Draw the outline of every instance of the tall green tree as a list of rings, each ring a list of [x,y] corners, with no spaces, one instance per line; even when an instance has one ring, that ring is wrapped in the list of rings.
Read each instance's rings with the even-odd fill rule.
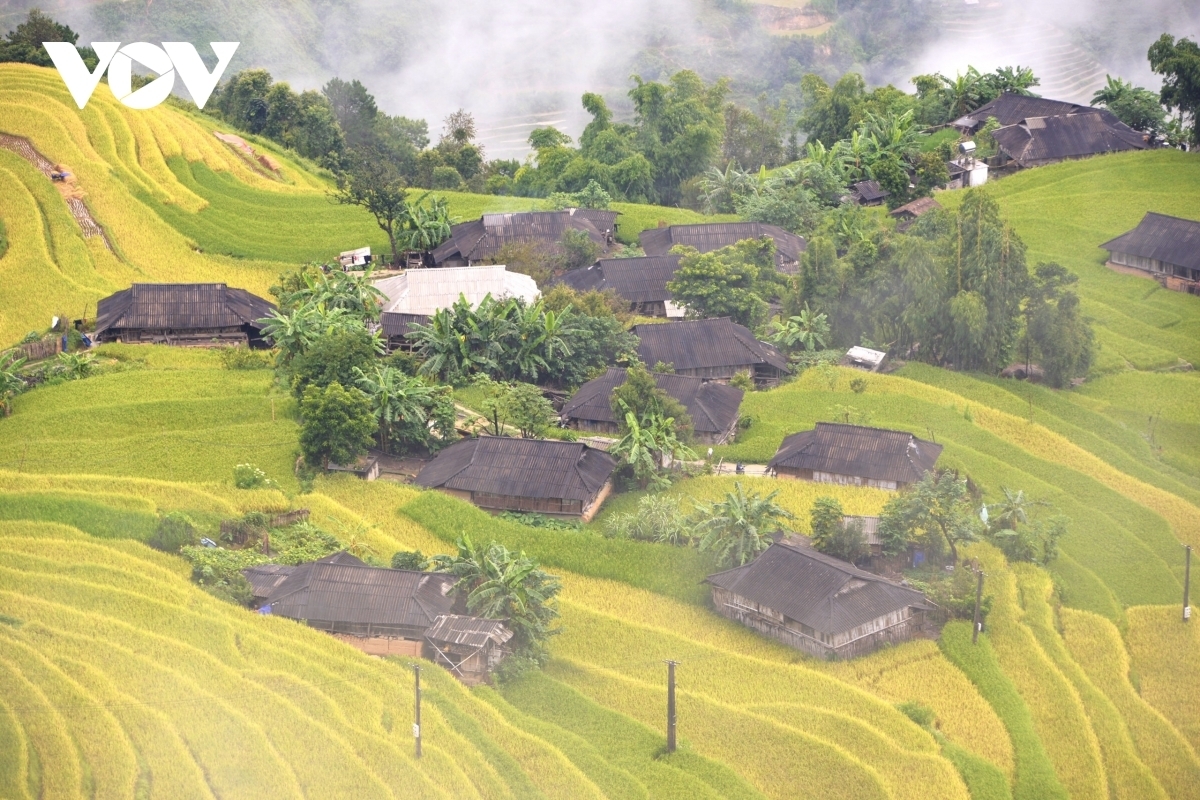
[[[697,505],[695,517],[700,538],[699,549],[715,553],[718,564],[724,567],[741,566],[753,560],[773,543],[773,537],[793,515],[774,501],[779,493],[777,489],[764,497],[754,492],[747,493],[740,481],[735,483],[734,491],[728,492],[722,501]]]
[[[824,496],[815,499],[810,512],[811,538],[813,547],[820,552],[847,561],[853,562],[868,553],[861,522],[857,521],[852,524],[846,524],[843,507],[836,498]]]
[[[0,43],[0,62],[16,62],[32,64],[45,67],[52,67],[53,63],[42,42],[68,42],[76,45],[79,35],[68,26],[57,22],[37,8],[32,8],[23,23],[18,24],[14,30],[10,30]],[[98,58],[93,49],[89,47],[77,47],[82,59],[89,70],[94,70],[99,62]]]
[[[305,395],[309,386],[324,387],[336,382],[344,386],[355,386],[359,372],[372,369],[377,357],[382,351],[383,345],[377,334],[373,334],[360,324],[351,326],[341,327],[317,337],[300,353],[291,360],[286,371],[293,392],[298,399]]]
[[[327,469],[331,463],[351,466],[372,444],[377,424],[369,399],[358,389],[346,389],[336,381],[323,388],[313,385],[306,390],[300,405],[302,421],[299,439],[302,454],[308,465]]]
[[[679,268],[667,286],[675,302],[686,306],[690,316],[702,318],[731,317],[736,323],[755,328],[765,318],[768,308],[767,301],[779,295],[784,283],[775,268],[775,246],[772,239],[765,237],[757,240],[748,239],[715,251],[703,254],[690,247],[680,246],[672,250],[681,256]]]
[[[1153,133],[1163,130],[1165,121],[1166,113],[1161,104],[1159,95],[1147,89],[1135,87],[1130,83],[1121,79],[1106,75],[1106,85],[1095,93],[1091,99],[1092,105],[1106,107],[1123,122],[1136,130]]]
[[[806,301],[799,314],[791,316],[785,321],[773,321],[771,341],[789,350],[800,346],[803,350],[813,351],[824,348],[829,343],[830,331],[827,315],[812,311]]]
[[[338,204],[360,206],[373,216],[378,226],[388,237],[391,254],[391,265],[399,264],[399,235],[410,208],[407,203],[406,182],[396,165],[380,149],[365,146],[348,154],[346,167],[337,174],[337,187],[331,196]]]
[[[439,439],[452,440],[454,433],[454,410],[451,402],[447,410],[443,389],[429,386],[419,379],[409,375],[390,365],[376,363],[367,369],[355,366],[356,387],[368,397],[378,426],[377,439],[383,452],[390,453],[395,445],[403,449],[415,446],[428,446],[435,441],[430,429],[435,428]]]
[[[616,419],[624,421],[626,412],[632,412],[637,420],[647,419],[655,415],[675,420],[676,435],[683,441],[690,441],[693,429],[693,423],[684,405],[659,387],[654,377],[640,361],[632,364],[627,368],[625,383],[613,390],[610,399],[610,404]]]
[[[1024,307],[1025,329],[1022,345],[1027,365],[1035,358],[1044,371],[1046,383],[1057,388],[1065,388],[1075,377],[1085,377],[1093,364],[1095,352],[1094,334],[1087,319],[1083,317],[1078,296],[1071,288],[1078,280],[1077,276],[1055,263],[1038,264],[1030,284],[1029,295]]]
[[[958,563],[957,545],[977,539],[982,525],[973,508],[965,480],[960,480],[949,470],[927,472],[920,481],[887,502],[880,516],[878,531],[885,554],[894,555],[902,552],[909,543],[916,543],[929,548],[939,549],[943,541],[950,551],[951,563]]]
[[[1155,73],[1163,76],[1163,84],[1160,94],[1161,105],[1178,111],[1181,124],[1190,127],[1189,141],[1193,145],[1200,145],[1200,44],[1186,38],[1181,38],[1177,41],[1165,32],[1149,49],[1148,56],[1151,68]]]

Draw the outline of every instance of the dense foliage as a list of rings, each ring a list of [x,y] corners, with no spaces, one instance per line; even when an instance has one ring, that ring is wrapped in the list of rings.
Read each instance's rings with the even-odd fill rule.
[[[302,422],[299,440],[301,451],[309,467],[328,468],[331,463],[347,466],[353,465],[359,456],[363,455],[371,445],[378,426],[370,401],[363,393],[354,388],[348,390],[336,381],[323,388],[313,385],[305,391],[300,406]]]
[[[678,246],[672,251],[680,255],[679,268],[667,286],[675,303],[687,306],[689,316],[704,318],[729,317],[735,322],[753,329],[767,319],[768,301],[777,298],[785,283],[775,268],[775,245],[772,239],[764,237],[758,240],[750,239],[707,253],[701,253],[690,247]]]
[[[747,492],[739,481],[732,492],[728,492],[722,501],[697,505],[695,515],[700,550],[714,552],[719,564],[725,567],[741,566],[753,560],[773,543],[773,535],[781,531],[786,521],[795,516],[775,502],[778,490],[763,496],[753,491]]]
[[[68,42],[76,45],[80,36],[68,26],[57,22],[37,8],[32,8],[24,21],[20,23],[0,41],[0,62],[21,62],[49,68],[54,65],[46,49],[42,46],[44,42]],[[91,47],[77,47],[82,59],[89,70],[95,70],[99,59]],[[4,250],[0,246],[0,256]]]
[[[936,555],[948,548],[951,565],[958,562],[958,545],[978,539],[981,526],[965,480],[960,480],[956,474],[947,470],[929,472],[918,482],[888,501],[880,516],[878,531],[884,554],[891,555],[902,553],[911,543],[924,548],[928,554]]]

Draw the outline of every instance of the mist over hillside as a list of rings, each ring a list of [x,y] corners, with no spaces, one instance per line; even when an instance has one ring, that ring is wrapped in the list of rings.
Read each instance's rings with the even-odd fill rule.
[[[0,1],[0,27],[10,28],[35,4],[72,25],[83,40],[242,42],[228,73],[260,65],[297,88],[318,88],[331,77],[360,78],[388,113],[427,119],[434,133],[447,113],[468,108],[478,119],[481,137],[490,157],[522,156],[530,129],[551,124],[577,136],[587,119],[578,99],[584,91],[604,92],[619,118],[630,113],[625,97],[633,73],[657,80],[681,68],[694,69],[710,80],[730,75],[733,92],[746,102],[761,94],[797,105],[799,77],[812,70],[832,80],[847,70],[861,71],[871,85],[891,82],[906,88],[912,75],[938,71],[951,75],[972,65],[984,71],[1001,65],[1030,65],[1042,80],[1040,94],[1085,102],[1111,72],[1155,89],[1160,85],[1146,65],[1145,50],[1165,30],[1178,37],[1200,35],[1200,4],[1186,0],[1146,0],[1133,7],[1117,0],[986,0],[976,3],[917,0],[840,0],[808,4],[785,0],[750,3],[733,0],[532,0],[519,3],[492,3],[481,0],[305,0],[288,4],[256,0],[227,4],[206,0]],[[819,35],[780,35],[779,19],[805,19]]]

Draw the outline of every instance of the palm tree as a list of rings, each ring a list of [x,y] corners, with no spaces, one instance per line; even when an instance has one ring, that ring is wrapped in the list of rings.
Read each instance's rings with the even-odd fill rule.
[[[695,460],[697,455],[677,438],[674,417],[665,417],[659,413],[651,413],[639,420],[634,413],[624,401],[617,401],[625,416],[626,434],[608,452],[632,467],[635,477],[643,489],[658,476],[658,470],[676,460]]]
[[[1027,524],[1032,510],[1039,507],[1049,507],[1050,503],[1044,500],[1027,498],[1023,490],[1014,491],[1002,486],[1003,500],[997,503],[986,506],[989,517],[989,521],[996,529],[1015,530],[1018,524]]]
[[[407,203],[401,229],[400,240],[404,249],[409,251],[424,252],[432,250],[450,237],[453,222],[446,199],[439,196],[435,196],[427,208],[422,204],[431,193],[427,192],[414,203]]]
[[[1032,68],[1018,66],[1014,67],[1002,67],[983,77],[982,81],[986,85],[988,94],[996,97],[1005,92],[1029,96],[1034,96],[1029,88],[1039,85],[1040,81],[1034,74]]]
[[[956,119],[975,109],[980,103],[980,90],[983,77],[973,66],[969,66],[965,75],[958,74],[952,79],[940,74],[935,75],[943,82],[942,93],[946,100],[952,119]]]
[[[354,371],[357,376],[357,385],[370,399],[374,414],[379,424],[378,434],[380,446],[384,453],[389,453],[395,425],[407,422],[422,425],[428,420],[427,408],[432,404],[433,390],[420,381],[389,365],[376,364],[370,374],[356,367]]]
[[[793,518],[792,514],[774,502],[780,490],[775,490],[765,497],[744,491],[741,482],[736,482],[734,491],[727,493],[724,501],[700,505],[696,507],[697,529],[701,533],[700,550],[715,552],[719,564],[726,566],[740,566],[747,563],[772,544],[772,534],[781,529],[782,522]]]
[[[6,417],[12,414],[12,400],[26,389],[26,385],[19,372],[28,359],[23,356],[18,356],[16,352],[11,351],[0,355],[0,409]]]
[[[894,155],[902,160],[912,162],[920,152],[922,139],[925,135],[915,123],[912,109],[899,114],[889,112],[880,116],[869,112],[866,118],[859,128],[860,132],[865,136],[874,152],[871,160],[876,160],[885,155]]]
[[[785,324],[775,320],[772,324],[775,331],[770,338],[773,343],[792,348],[799,344],[806,350],[810,351],[825,347],[831,330],[825,313],[813,313],[806,302],[799,315],[789,317]]]
[[[740,169],[736,160],[731,160],[723,171],[714,166],[705,172],[701,180],[701,198],[705,205],[705,213],[734,213],[734,198],[745,193],[753,180],[748,173]]]

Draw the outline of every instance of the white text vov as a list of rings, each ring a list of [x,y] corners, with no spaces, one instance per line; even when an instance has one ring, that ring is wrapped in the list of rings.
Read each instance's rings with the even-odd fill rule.
[[[93,42],[92,46],[100,60],[94,71],[90,73],[74,44],[66,42],[44,42],[43,44],[79,108],[84,108],[107,69],[111,92],[126,106],[137,109],[147,109],[162,103],[172,91],[177,72],[198,108],[203,108],[240,43],[236,42],[210,42],[218,61],[211,73],[207,70],[196,49],[190,42],[163,42],[161,47],[145,42],[133,42],[122,47],[120,42]],[[132,90],[132,64],[134,60],[156,73],[158,77],[136,91]]]

